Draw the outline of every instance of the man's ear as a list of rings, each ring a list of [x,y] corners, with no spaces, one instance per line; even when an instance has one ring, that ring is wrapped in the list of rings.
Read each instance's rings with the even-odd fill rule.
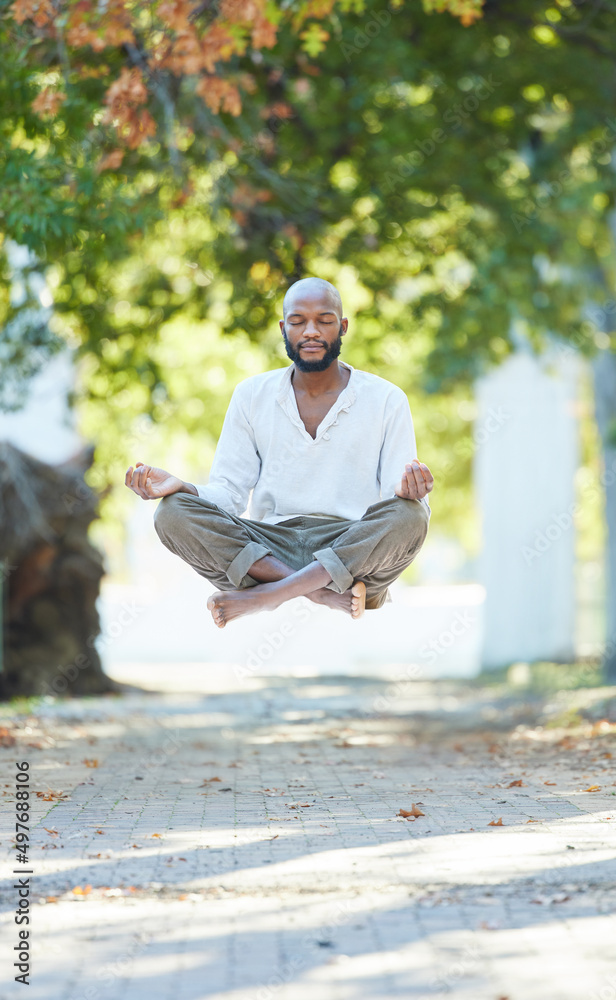
[[[348,318],[343,317],[341,320],[341,326],[342,328],[340,332],[340,336],[342,336],[347,332],[348,328]]]

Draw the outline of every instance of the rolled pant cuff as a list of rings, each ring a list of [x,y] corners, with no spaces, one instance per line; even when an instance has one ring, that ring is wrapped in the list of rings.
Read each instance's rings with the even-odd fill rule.
[[[272,554],[272,551],[264,545],[258,542],[250,541],[245,546],[232,561],[226,571],[229,580],[233,583],[236,588],[240,588],[242,581],[247,574],[249,569],[255,562],[264,557]]]
[[[324,567],[331,577],[333,586],[329,584],[327,586],[331,589],[339,593],[343,593],[350,588],[353,582],[353,577],[349,571],[344,565],[335,552],[330,546],[313,553],[313,558],[317,560]]]

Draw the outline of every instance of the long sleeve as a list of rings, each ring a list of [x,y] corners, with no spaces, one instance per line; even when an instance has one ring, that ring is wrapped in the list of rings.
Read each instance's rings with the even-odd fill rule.
[[[242,515],[247,509],[250,492],[258,481],[261,465],[261,461],[256,447],[254,433],[248,417],[247,406],[247,386],[241,382],[233,392],[224,421],[212,464],[208,484],[196,486],[199,496],[216,504],[224,510],[237,516]]]
[[[400,483],[406,465],[418,457],[413,423],[408,400],[404,392],[400,391],[393,393],[387,403],[384,425],[383,438],[379,461],[378,476],[381,492],[381,498],[385,499],[395,495],[395,490]],[[428,498],[424,497],[421,501],[431,514]]]

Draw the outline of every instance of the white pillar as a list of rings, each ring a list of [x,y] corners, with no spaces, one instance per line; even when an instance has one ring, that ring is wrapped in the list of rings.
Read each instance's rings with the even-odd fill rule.
[[[482,660],[484,669],[494,669],[516,661],[569,660],[574,657],[575,577],[574,475],[578,466],[578,436],[576,402],[580,361],[569,353],[552,348],[539,358],[523,348],[476,383],[478,412],[475,430],[476,454],[474,467],[476,495],[482,519],[483,549],[479,562],[479,578],[486,588],[485,625]]]

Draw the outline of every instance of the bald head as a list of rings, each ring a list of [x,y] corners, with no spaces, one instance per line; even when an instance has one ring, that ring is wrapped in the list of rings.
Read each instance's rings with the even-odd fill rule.
[[[285,295],[283,302],[283,316],[285,320],[296,301],[308,298],[312,300],[319,298],[330,307],[333,307],[338,316],[342,318],[342,304],[340,294],[334,285],[324,279],[316,277],[308,277],[299,280],[290,286]]]

